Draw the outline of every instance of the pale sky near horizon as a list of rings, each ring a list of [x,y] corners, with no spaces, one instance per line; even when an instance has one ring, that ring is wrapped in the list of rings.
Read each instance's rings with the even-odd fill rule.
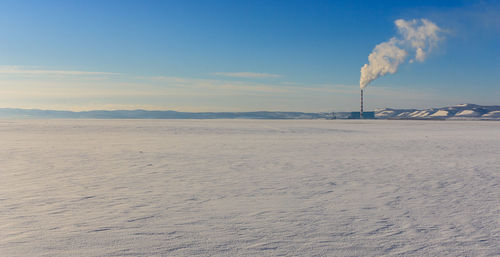
[[[443,29],[443,38],[423,62],[401,64],[398,73],[384,76],[368,85],[365,95],[367,109],[388,107],[399,108],[426,108],[468,103],[500,106],[500,3],[492,1],[431,1],[335,1],[25,1],[0,1],[0,108],[29,108],[62,110],[139,109],[189,111],[304,111],[311,112],[356,110],[359,105],[359,79],[361,67],[368,62],[368,56],[376,45],[388,40],[396,34],[395,19],[428,19]]]

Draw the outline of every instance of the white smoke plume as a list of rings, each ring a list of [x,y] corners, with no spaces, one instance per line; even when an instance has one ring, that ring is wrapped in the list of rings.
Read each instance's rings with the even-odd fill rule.
[[[368,57],[369,63],[364,65],[361,69],[360,88],[363,89],[372,81],[388,73],[393,74],[397,71],[399,66],[406,61],[407,57],[411,55],[410,63],[416,61],[423,62],[429,53],[442,38],[441,35],[443,30],[434,23],[426,19],[415,19],[407,21],[402,19],[397,19],[394,23],[398,29],[398,35],[385,42],[378,44]]]

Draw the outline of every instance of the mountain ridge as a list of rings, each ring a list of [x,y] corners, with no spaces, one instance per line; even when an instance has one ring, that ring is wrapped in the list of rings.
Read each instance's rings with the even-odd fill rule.
[[[346,119],[350,116],[350,112],[321,112],[315,113],[299,112],[264,111],[244,112],[181,112],[169,110],[103,110],[81,111],[48,110],[34,109],[7,108],[0,108],[0,118],[55,119],[335,119]],[[459,105],[435,108],[419,109],[407,109],[385,108],[375,110],[375,119],[383,119],[442,120],[446,119],[455,120],[471,119],[482,120],[500,120],[500,106],[496,105],[491,106],[471,104],[459,104]]]
[[[438,108],[416,109],[398,109],[388,108],[380,109],[375,111],[375,117],[378,119],[450,119],[454,120],[471,119],[500,119],[500,106],[495,105],[491,106],[471,104],[460,104],[458,105]]]
[[[180,112],[169,110],[162,111],[152,110],[111,110],[75,111],[49,110],[10,108],[0,108],[0,118],[30,118],[81,119],[316,119],[327,118],[324,113],[287,112],[271,111],[239,112]]]

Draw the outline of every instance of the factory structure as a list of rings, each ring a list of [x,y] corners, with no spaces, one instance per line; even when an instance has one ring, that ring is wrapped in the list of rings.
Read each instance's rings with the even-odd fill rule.
[[[350,117],[349,115],[348,119],[375,119],[375,113],[372,111],[364,112],[363,107],[363,89],[361,89],[360,100],[360,112],[351,112]]]
[[[329,115],[325,118],[330,120],[335,119],[375,119],[375,112],[373,111],[367,111],[369,112],[364,111],[363,93],[363,89],[361,89],[361,93],[360,110],[359,112],[332,112],[327,114]]]

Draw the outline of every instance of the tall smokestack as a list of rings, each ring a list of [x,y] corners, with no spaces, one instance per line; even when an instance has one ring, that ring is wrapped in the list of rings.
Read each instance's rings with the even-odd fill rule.
[[[363,89],[361,89],[361,102],[360,115],[361,120],[363,117]]]

